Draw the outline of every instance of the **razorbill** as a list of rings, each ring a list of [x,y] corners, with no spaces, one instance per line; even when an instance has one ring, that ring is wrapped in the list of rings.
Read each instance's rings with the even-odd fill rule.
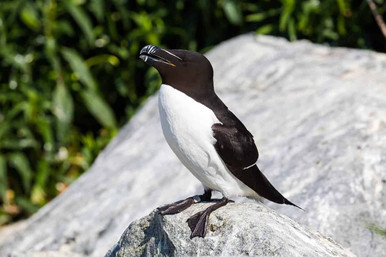
[[[159,91],[159,111],[162,128],[165,139],[175,154],[186,167],[204,186],[204,195],[190,197],[182,201],[164,206],[158,209],[162,215],[174,214],[184,210],[197,201],[210,201],[212,189],[223,193],[223,198],[205,210],[192,216],[187,221],[192,233],[191,237],[204,237],[210,213],[229,202],[229,196],[243,196],[259,200],[263,197],[276,203],[296,206],[277,191],[257,167],[258,152],[252,135],[243,124],[227,107],[215,93],[213,79],[213,70],[212,66],[206,57],[199,53],[191,51],[177,49],[173,50],[164,49],[151,45],[142,48],[139,57],[147,64],[157,69],[162,79],[162,84]]]

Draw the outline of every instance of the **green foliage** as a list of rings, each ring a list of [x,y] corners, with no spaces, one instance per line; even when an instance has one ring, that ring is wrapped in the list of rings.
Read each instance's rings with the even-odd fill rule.
[[[99,152],[134,113],[144,100],[158,89],[160,79],[154,69],[148,69],[138,58],[138,52],[145,44],[154,44],[163,47],[206,51],[223,40],[248,31],[287,37],[292,40],[306,38],[316,42],[344,46],[374,49],[378,51],[386,51],[386,44],[365,1],[343,0],[291,0],[273,1],[199,0],[195,1],[117,0],[60,0],[2,0],[0,7],[0,224],[28,216],[55,196],[89,167]],[[377,0],[380,14],[385,15],[386,9],[385,0]]]
[[[379,227],[374,224],[367,224],[367,228],[371,231],[379,235],[386,237],[386,229],[383,229]]]

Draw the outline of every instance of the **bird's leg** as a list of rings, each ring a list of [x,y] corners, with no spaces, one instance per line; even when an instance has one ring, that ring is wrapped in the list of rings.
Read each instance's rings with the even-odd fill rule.
[[[199,237],[205,237],[206,232],[209,218],[210,214],[214,211],[221,207],[226,205],[228,202],[232,202],[232,201],[224,197],[220,200],[220,201],[210,206],[206,209],[203,211],[197,213],[192,216],[187,220],[189,228],[190,228],[192,233],[191,234],[190,238]]]
[[[194,196],[178,202],[170,204],[157,208],[161,215],[171,215],[182,212],[193,204],[197,202],[205,201],[209,201],[211,198],[211,190],[206,188],[203,195]]]

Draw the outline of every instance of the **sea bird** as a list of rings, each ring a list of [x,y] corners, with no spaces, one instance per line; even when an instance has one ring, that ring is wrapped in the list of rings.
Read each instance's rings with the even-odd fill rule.
[[[190,197],[184,200],[158,208],[161,215],[171,215],[183,211],[196,202],[211,201],[212,190],[222,192],[223,198],[204,210],[195,214],[187,220],[191,233],[191,237],[205,237],[210,213],[230,202],[229,197],[240,196],[261,200],[261,196],[278,204],[287,204],[299,207],[288,200],[279,192],[272,185],[259,169],[256,164],[259,154],[252,135],[243,124],[228,108],[217,95],[214,89],[212,65],[204,55],[193,51],[177,49],[163,49],[153,45],[147,45],[141,49],[139,58],[159,72],[162,82],[159,92],[158,104],[161,123],[164,136],[171,149],[188,170],[201,182],[204,188],[204,194]]]

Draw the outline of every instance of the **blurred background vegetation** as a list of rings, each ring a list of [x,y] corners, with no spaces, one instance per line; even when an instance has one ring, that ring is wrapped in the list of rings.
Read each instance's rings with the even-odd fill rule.
[[[303,0],[262,1],[206,0],[187,1],[125,0],[30,0],[1,0],[0,9],[0,225],[15,221],[31,214],[61,192],[91,165],[99,152],[135,112],[145,99],[159,88],[160,80],[154,69],[150,69],[138,60],[138,51],[147,43],[169,48],[182,48],[205,52],[218,43],[234,36],[248,32],[286,37],[290,40],[305,39],[334,46],[341,46],[370,49],[386,53],[386,43],[365,0]],[[386,16],[386,0],[375,0],[380,15]]]

